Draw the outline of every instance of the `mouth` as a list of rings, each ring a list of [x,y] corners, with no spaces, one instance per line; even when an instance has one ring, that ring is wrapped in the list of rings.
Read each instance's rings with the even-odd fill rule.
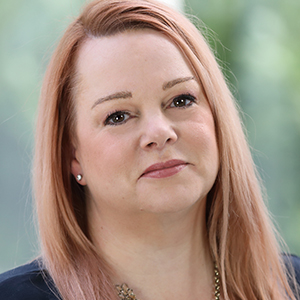
[[[188,163],[184,161],[175,159],[168,161],[154,164],[149,167],[144,171],[140,177],[155,178],[162,178],[169,177],[178,173],[188,165]]]

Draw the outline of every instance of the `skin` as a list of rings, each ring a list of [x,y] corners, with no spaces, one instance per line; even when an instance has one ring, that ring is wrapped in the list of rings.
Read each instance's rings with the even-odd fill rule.
[[[206,240],[205,213],[206,196],[213,185],[218,171],[219,162],[213,117],[207,101],[192,71],[180,52],[168,39],[161,34],[151,30],[140,30],[127,32],[108,37],[89,39],[80,49],[76,66],[80,81],[76,98],[77,136],[71,168],[73,175],[82,174],[83,178],[80,182],[85,188],[88,196],[87,205],[90,235],[95,244],[115,270],[114,283],[126,282],[134,291],[139,299],[211,299],[213,285],[213,266]],[[178,158],[183,162],[179,171],[171,176],[155,178],[143,175],[148,166]]]

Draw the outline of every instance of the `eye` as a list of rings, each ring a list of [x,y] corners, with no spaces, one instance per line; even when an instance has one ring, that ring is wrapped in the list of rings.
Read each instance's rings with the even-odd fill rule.
[[[169,107],[184,108],[191,106],[194,102],[195,103],[196,98],[193,96],[189,94],[182,94],[182,95],[175,97]]]
[[[130,117],[129,113],[125,111],[116,111],[116,112],[108,114],[104,122],[105,125],[113,125],[111,126],[121,125],[127,122],[127,121]]]

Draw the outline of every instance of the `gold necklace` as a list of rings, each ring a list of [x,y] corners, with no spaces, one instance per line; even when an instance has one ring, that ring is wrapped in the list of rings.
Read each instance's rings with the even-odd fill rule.
[[[139,300],[135,295],[133,292],[134,291],[130,288],[129,288],[127,284],[123,283],[122,285],[117,285],[115,286],[118,293],[119,298],[125,300]],[[220,274],[217,266],[215,262],[214,269],[214,282],[215,286],[214,291],[214,299],[216,300],[220,300]]]

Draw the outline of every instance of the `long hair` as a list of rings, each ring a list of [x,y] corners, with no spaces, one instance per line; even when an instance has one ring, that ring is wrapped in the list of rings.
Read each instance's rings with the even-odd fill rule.
[[[116,295],[111,279],[113,271],[91,241],[87,227],[84,189],[71,176],[72,142],[76,137],[75,132],[76,116],[74,100],[77,84],[75,65],[77,54],[81,46],[87,39],[113,35],[128,30],[153,29],[163,34],[175,44],[185,57],[202,87],[210,106],[214,118],[220,159],[219,171],[214,185],[207,197],[207,233],[212,256],[218,265],[221,274],[222,292],[226,300],[231,299],[294,299],[286,277],[286,272],[279,253],[280,251],[262,197],[260,185],[241,123],[238,109],[213,54],[202,35],[188,19],[179,13],[161,4],[147,0],[96,0],[87,5],[81,14],[67,29],[53,55],[46,73],[41,94],[37,124],[34,172],[34,182],[43,258],[47,269],[54,281],[62,298],[66,300],[116,299]]]

